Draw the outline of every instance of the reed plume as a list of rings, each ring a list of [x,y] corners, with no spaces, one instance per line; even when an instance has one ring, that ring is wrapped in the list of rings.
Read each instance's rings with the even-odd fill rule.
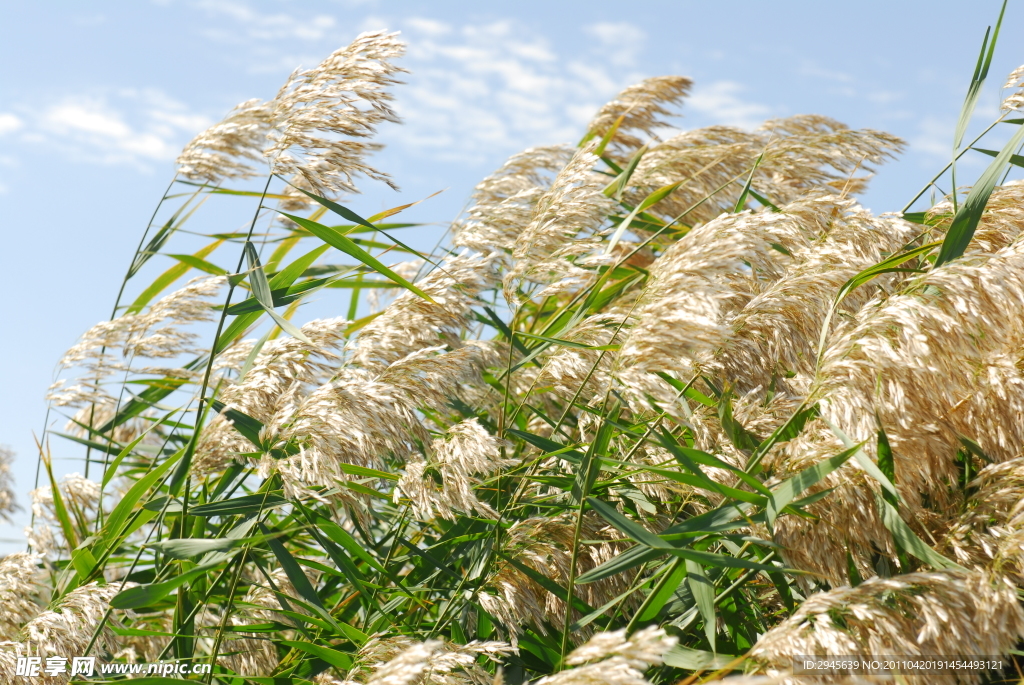
[[[611,209],[611,202],[601,192],[603,185],[593,171],[598,159],[594,152],[596,146],[592,143],[580,149],[558,174],[545,194],[538,199],[533,219],[519,237],[512,255],[514,266],[503,278],[505,299],[511,304],[519,303],[519,285],[525,280],[546,285],[535,297],[543,297],[587,282],[592,273],[583,266],[599,244],[595,234]]]
[[[336,51],[314,68],[293,73],[272,102],[274,127],[269,133],[269,144],[264,152],[270,162],[272,172],[282,176],[296,175],[320,195],[340,191],[355,192],[353,178],[357,173],[396,187],[388,175],[367,164],[364,159],[369,152],[379,149],[379,145],[366,141],[374,135],[377,125],[385,121],[399,121],[389,102],[394,98],[387,89],[398,82],[393,76],[403,70],[391,62],[403,54],[404,46],[395,35],[379,31],[360,34],[351,44]]]
[[[11,469],[15,456],[14,452],[4,446],[0,446],[0,519],[6,520],[10,523],[10,515],[19,510],[14,489],[14,481],[11,473]]]
[[[188,179],[218,184],[228,179],[247,178],[257,175],[256,170],[244,161],[263,162],[262,151],[266,144],[268,134],[273,123],[273,106],[256,98],[238,105],[221,121],[198,135],[186,145],[176,161],[181,175]]]
[[[666,117],[674,115],[670,107],[679,103],[689,92],[692,82],[689,78],[678,76],[660,76],[646,79],[625,89],[596,113],[588,127],[589,134],[599,138],[606,136],[614,129],[611,147],[621,157],[628,156],[645,143],[636,134],[654,135],[657,130],[667,125]]]
[[[1001,104],[1001,109],[1008,112],[1018,110],[1024,103],[1024,93],[1021,92],[1024,87],[1024,65],[1021,66],[1015,69],[1009,74],[1003,89],[1011,88],[1015,90],[1005,97]]]
[[[763,636],[751,651],[752,657],[764,664],[769,673],[789,670],[794,655],[842,656],[856,654],[963,655],[1004,653],[1024,633],[1024,616],[1011,586],[982,572],[944,571],[871,579],[856,587],[842,587],[809,597],[794,614]],[[982,672],[959,671],[950,674],[904,675],[907,683],[975,683],[981,681]]]

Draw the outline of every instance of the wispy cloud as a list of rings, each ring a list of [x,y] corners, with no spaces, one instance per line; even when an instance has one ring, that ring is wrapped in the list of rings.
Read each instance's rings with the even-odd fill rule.
[[[330,14],[298,10],[293,12],[285,11],[264,12],[241,0],[198,0],[190,5],[206,17],[199,32],[203,37],[213,42],[231,46],[232,52],[227,55],[227,60],[233,66],[253,74],[288,73],[299,66],[311,67],[328,53],[354,37],[351,24],[342,25]]]
[[[929,165],[938,162],[948,162],[953,154],[952,147],[954,130],[956,125],[956,112],[948,111],[943,115],[928,114],[917,121],[916,132],[908,137],[911,151],[925,155]],[[984,102],[975,109],[963,143],[965,146],[1002,114],[998,108],[997,103]],[[998,127],[984,136],[982,147],[992,149],[1000,149],[1009,138],[1012,132],[1011,127]],[[983,169],[991,162],[991,158],[971,151],[962,157],[957,163],[959,167]],[[959,182],[970,182],[960,178]]]
[[[45,145],[73,160],[104,164],[127,164],[146,169],[147,163],[166,161],[174,158],[188,139],[211,122],[208,118],[190,111],[185,105],[154,89],[121,89],[116,91],[70,95],[35,108],[31,116],[25,116],[24,125],[16,127],[21,143]],[[0,130],[3,130],[4,115],[0,115]]]
[[[641,70],[648,44],[647,32],[628,21],[598,22],[582,26],[571,40],[561,40],[520,18],[473,23],[440,20],[435,16],[391,15],[389,5],[382,3],[354,23],[341,23],[298,5],[278,7],[270,13],[244,0],[198,0],[191,6],[217,20],[217,29],[204,28],[205,36],[235,45],[239,63],[248,60],[263,71],[285,74],[301,64],[307,68],[352,39],[357,31],[385,29],[401,30],[410,48],[402,65],[410,70],[405,86],[396,89],[396,108],[407,123],[402,127],[386,127],[381,133],[382,142],[401,145],[407,152],[437,160],[481,163],[528,146],[579,140],[593,112],[626,86],[653,74]],[[722,81],[698,88],[687,106],[702,121],[752,127],[771,114],[770,108],[744,99],[744,91],[737,83]],[[565,45],[585,46],[570,53]]]
[[[599,22],[585,27],[584,32],[593,38],[597,39],[613,64],[633,67],[648,35],[642,29],[626,22]]]
[[[919,133],[910,140],[910,146],[914,151],[928,155],[934,158],[947,158],[951,156],[952,127],[946,122],[930,116],[919,122]]]
[[[0,135],[5,135],[21,129],[24,124],[20,118],[14,114],[5,112],[6,113],[0,113]]]
[[[396,89],[396,106],[406,125],[383,127],[380,140],[414,156],[472,164],[493,164],[494,160],[530,146],[579,140],[596,110],[625,87],[651,74],[636,66],[646,62],[647,32],[628,22],[599,22],[581,26],[571,41],[541,31],[524,19],[507,19],[476,23],[438,20],[435,16],[374,16],[366,10],[359,21],[343,23],[319,9],[311,12],[300,5],[278,5],[271,11],[244,0],[195,0],[186,6],[209,19],[200,30],[206,38],[230,47],[222,51],[226,61],[276,74],[282,80],[295,66],[311,67],[363,30],[386,28],[402,31],[410,49],[401,64],[410,70],[405,85]],[[69,94],[57,100],[0,114],[0,134],[14,135],[19,140],[50,145],[69,157],[106,164],[130,164],[141,166],[173,159],[184,143],[211,121],[154,88]],[[772,113],[769,107],[748,101],[742,86],[728,80],[699,85],[685,108],[695,116],[691,121],[754,127]],[[250,94],[269,98],[274,91]]]
[[[768,106],[751,102],[742,97],[744,88],[741,84],[731,81],[718,81],[706,85],[696,84],[694,91],[687,103],[688,107],[699,113],[703,119],[722,125],[729,125],[747,129],[755,128],[761,125],[765,119],[772,115],[772,109]]]
[[[893,91],[878,90],[868,93],[866,97],[869,101],[877,104],[886,105],[901,101],[905,98],[905,93]]]
[[[898,90],[879,89],[875,83],[865,82],[853,74],[834,69],[825,68],[813,61],[804,61],[798,71],[798,75],[823,83],[819,87],[831,94],[853,99],[865,100],[884,108],[883,116],[890,118],[900,118],[900,110],[895,108],[907,100],[907,92]]]
[[[629,22],[599,22],[579,28],[585,46],[583,54],[568,53],[562,42],[530,25],[527,20],[509,19],[475,23],[442,22],[434,16],[392,16],[386,3],[376,7],[384,13],[366,12],[360,21],[343,25],[295,6],[268,13],[242,0],[201,0],[192,6],[221,20],[217,30],[204,29],[208,37],[246,47],[240,60],[256,57],[263,70],[276,70],[283,75],[300,64],[309,66],[352,39],[357,31],[385,29],[401,30],[410,48],[402,64],[412,72],[405,79],[406,85],[396,89],[396,108],[407,124],[382,130],[381,140],[433,159],[474,163],[493,160],[496,154],[509,154],[527,146],[578,140],[596,109],[626,86],[649,74],[635,68],[645,47],[646,32]],[[300,44],[295,39],[299,30],[310,32]]]
[[[195,4],[200,9],[221,21],[227,20],[234,23],[230,26],[221,23],[215,27],[210,25],[204,29],[205,34],[218,39],[239,40],[278,41],[294,40],[309,41],[320,41],[336,28],[337,23],[335,18],[326,14],[315,14],[309,17],[299,17],[283,12],[261,13],[244,3],[231,0],[201,0]]]
[[[388,137],[437,158],[474,163],[493,158],[495,152],[510,153],[527,146],[576,141],[585,131],[586,123],[600,105],[643,75],[630,68],[621,58],[626,52],[608,51],[599,37],[600,49],[586,55],[566,55],[544,37],[515,20],[459,26],[422,18],[412,18],[401,23],[410,47],[406,64],[412,72],[405,87],[397,91],[397,107],[408,123],[400,130],[389,132]],[[583,30],[610,38],[612,30],[635,41],[643,32],[627,24],[591,26]]]

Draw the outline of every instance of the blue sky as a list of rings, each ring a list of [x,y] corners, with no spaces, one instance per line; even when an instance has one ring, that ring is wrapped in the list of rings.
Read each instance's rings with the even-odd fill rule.
[[[677,125],[688,128],[719,124],[753,127],[770,117],[816,112],[856,126],[886,130],[907,140],[909,149],[900,159],[881,169],[863,203],[877,212],[898,210],[948,159],[954,125],[985,28],[998,16],[998,2],[875,1],[845,2],[534,1],[494,2],[176,0],[6,3],[0,45],[0,224],[7,291],[0,301],[0,384],[0,441],[19,453],[15,474],[23,502],[32,486],[36,459],[33,438],[43,428],[44,394],[58,359],[86,328],[108,316],[120,279],[150,212],[174,171],[173,159],[188,139],[246,98],[270,98],[295,66],[312,66],[365,29],[399,29],[409,45],[404,85],[395,90],[404,125],[383,127],[379,140],[388,146],[373,162],[398,180],[402,193],[366,181],[351,205],[365,214],[447,190],[412,211],[413,219],[441,223],[456,217],[474,183],[525,146],[578,140],[591,113],[623,87],[648,75],[685,74],[696,82]],[[995,119],[1004,76],[1023,61],[1024,10],[1011,6],[974,128]],[[14,527],[0,526],[0,538],[19,538],[25,516]],[[210,226],[235,219],[226,208],[209,214]],[[970,183],[984,162],[967,160],[962,174]],[[81,470],[71,462],[58,469]]]

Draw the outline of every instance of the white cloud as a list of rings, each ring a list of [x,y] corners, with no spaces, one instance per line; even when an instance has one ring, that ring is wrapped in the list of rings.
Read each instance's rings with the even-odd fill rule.
[[[233,20],[240,30],[231,31],[223,27],[207,30],[207,35],[215,38],[231,40],[248,39],[262,41],[281,41],[286,40],[319,41],[335,28],[336,20],[329,15],[320,14],[305,18],[300,18],[284,13],[263,14],[256,11],[246,4],[232,0],[201,0],[195,5],[206,13],[221,19]]]
[[[909,136],[910,151],[926,155],[929,159],[929,164],[940,162],[945,163],[950,161],[953,152],[952,148],[956,119],[951,116],[940,117],[933,115],[922,117],[918,122],[916,134]],[[979,134],[1002,114],[996,102],[984,102],[975,109],[961,146],[967,146]],[[1011,131],[1006,128],[999,127],[986,134],[977,147],[998,150],[1008,141]],[[989,157],[974,153],[968,153],[957,162],[958,168],[979,169],[985,168],[991,161]],[[971,183],[974,179],[967,179],[960,177],[958,183]]]
[[[607,54],[613,64],[630,66],[635,64],[637,55],[642,48],[647,35],[642,29],[626,22],[600,22],[585,27],[583,31],[600,42],[602,51]]]
[[[424,35],[435,37],[440,37],[448,34],[452,32],[452,28],[449,24],[429,18],[419,18],[415,17],[406,21],[408,26]],[[371,20],[372,22],[379,23],[379,20]]]
[[[125,139],[131,137],[132,131],[120,118],[116,113],[105,111],[105,107],[96,101],[70,101],[50,108],[45,117],[49,129],[64,132],[69,130],[98,135],[113,139]]]
[[[623,88],[641,77],[618,61],[615,52],[601,49],[587,55],[565,55],[555,45],[516,20],[502,20],[483,24],[458,26],[414,17],[399,23],[409,44],[408,58],[402,63],[412,71],[405,86],[396,90],[396,106],[406,123],[402,128],[385,130],[384,138],[398,141],[434,158],[476,163],[531,146],[579,140],[594,111]],[[585,30],[609,38],[612,31],[625,32],[637,40],[637,36],[616,25],[596,25]]]
[[[592,113],[624,87],[646,76],[634,67],[647,35],[630,23],[595,23],[582,28],[588,45],[581,54],[568,54],[561,42],[552,41],[525,21],[512,18],[469,25],[427,16],[394,16],[386,3],[376,7],[383,12],[367,12],[353,24],[334,23],[294,5],[265,12],[262,5],[241,0],[199,0],[191,6],[218,19],[216,29],[204,29],[209,37],[241,47],[234,58],[245,68],[280,73],[282,78],[299,65],[309,67],[354,37],[358,30],[400,29],[409,47],[401,66],[410,69],[405,86],[395,89],[396,107],[407,123],[401,127],[384,127],[381,132],[382,142],[399,142],[433,158],[482,161],[532,145],[579,140]],[[309,32],[304,41],[295,41],[299,29]]]
[[[17,116],[11,113],[0,113],[0,135],[4,135],[21,129],[24,125],[22,120]]]
[[[627,22],[599,22],[580,27],[581,34],[564,40],[546,35],[526,20],[506,19],[468,25],[426,16],[373,16],[367,11],[355,24],[363,29],[400,28],[409,47],[401,65],[409,69],[405,85],[395,89],[396,108],[406,122],[404,126],[384,126],[380,133],[381,143],[400,143],[410,154],[444,160],[486,164],[529,146],[578,141],[595,111],[623,88],[649,75],[638,69],[648,36],[643,30]],[[19,139],[51,142],[79,157],[110,163],[142,164],[172,159],[183,144],[209,121],[157,91],[122,91],[74,97],[35,109],[34,120]],[[196,0],[189,5],[213,20],[204,22],[206,35],[231,47],[224,53],[241,68],[255,68],[285,76],[299,64],[309,67],[352,38],[358,29],[321,13],[306,11],[302,5],[278,5],[268,13],[263,5],[239,0]],[[710,122],[752,127],[770,113],[767,107],[745,101],[739,84],[723,81],[698,89],[685,107]],[[583,49],[571,53],[566,46],[582,44]],[[300,58],[295,49],[310,53]]]
[[[628,22],[595,22],[579,28],[581,35],[558,40],[523,19],[505,19],[473,24],[430,16],[402,16],[383,3],[351,24],[335,23],[331,18],[305,10],[302,5],[280,6],[268,13],[262,5],[241,0],[196,0],[192,6],[217,19],[216,29],[206,29],[208,36],[244,48],[233,52],[240,66],[285,75],[300,64],[309,67],[354,37],[357,30],[401,29],[409,51],[400,64],[412,72],[403,79],[407,85],[395,89],[396,107],[406,123],[400,127],[382,127],[381,142],[404,144],[410,151],[437,159],[482,162],[533,145],[578,141],[593,113],[623,88],[651,74],[638,69],[648,38],[644,30]],[[739,85],[722,81],[697,92],[689,105],[720,123],[748,126],[759,124],[769,109],[743,100]],[[582,44],[584,49],[570,53],[565,46]]]
[[[211,123],[208,118],[190,111],[183,105],[157,90],[122,89],[117,91],[69,96],[57,102],[39,107],[30,119],[22,139],[27,142],[51,146],[74,160],[106,164],[126,164],[145,168],[148,163],[172,161],[189,139]]]
[[[740,96],[744,88],[738,83],[731,81],[717,81],[706,86],[696,85],[686,105],[696,111],[715,124],[736,126],[741,128],[750,129],[760,126],[772,113],[771,108],[764,105],[745,101]]]
[[[310,67],[318,63],[332,51],[354,37],[355,32],[350,25],[341,25],[332,15],[321,13],[294,14],[283,11],[266,13],[241,0],[198,0],[189,4],[205,15],[198,33],[208,40],[231,46],[231,50],[225,54],[226,60],[233,67],[255,74],[269,73],[286,75],[299,66]]]

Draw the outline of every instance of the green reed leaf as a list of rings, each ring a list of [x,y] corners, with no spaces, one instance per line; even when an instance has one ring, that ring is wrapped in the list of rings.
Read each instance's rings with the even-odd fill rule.
[[[394,272],[361,248],[350,239],[339,232],[328,227],[301,217],[281,212],[285,216],[328,244],[360,261],[384,276],[428,301],[434,303],[433,299],[414,285]]]
[[[127,314],[140,313],[144,307],[165,289],[184,275],[192,266],[179,260],[178,263],[168,269],[156,279],[138,296],[126,310]],[[195,259],[204,260],[225,241],[220,239],[200,249],[192,255]]]
[[[1014,134],[976,182],[967,198],[958,209],[948,230],[935,263],[936,268],[963,255],[972,239],[992,193],[1006,167],[1009,163],[1013,152],[1024,143],[1024,127],[1020,127]]]
[[[310,345],[314,344],[299,328],[281,316],[275,311],[274,306],[272,290],[254,247],[250,241],[245,243],[245,253],[249,266],[249,281],[255,298],[267,313],[281,329],[287,332],[293,337]]]

